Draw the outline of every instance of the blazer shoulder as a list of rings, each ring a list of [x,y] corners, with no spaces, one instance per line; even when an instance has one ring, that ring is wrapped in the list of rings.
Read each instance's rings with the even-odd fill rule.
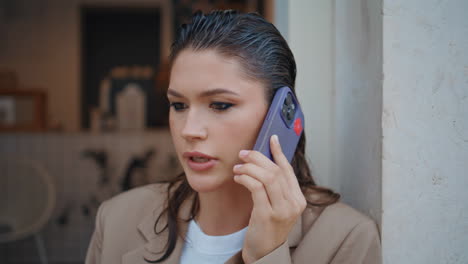
[[[379,263],[380,241],[378,229],[375,223],[372,219],[353,208],[343,203],[339,202],[325,207],[310,206],[305,209],[302,218],[302,236],[294,251],[293,258],[297,263],[306,263],[312,256],[316,263],[330,263],[334,264],[355,263],[375,264]]]
[[[350,233],[354,232],[354,233],[358,232],[365,236],[375,236],[379,237],[379,232],[374,220],[355,209],[341,202],[338,202],[326,207],[307,207],[303,216],[303,232],[315,232],[319,230],[325,234],[333,235],[336,239],[337,242],[344,240]]]
[[[371,218],[357,210],[346,204],[341,202],[337,202],[337,203],[331,205],[325,208],[323,216],[329,218],[341,218],[341,223],[343,223],[342,219],[346,219],[346,222],[348,222],[350,226],[355,226],[361,223],[370,222],[374,222]]]
[[[380,236],[379,229],[374,220],[355,209],[343,203],[338,203],[328,207],[322,214],[323,219],[322,223],[329,222],[330,226],[326,227],[330,230],[330,234],[335,237],[333,250],[329,251],[333,253],[331,263],[335,264],[348,263],[352,263],[375,264],[382,263]]]
[[[375,222],[371,218],[348,205],[342,202],[338,202],[324,208],[320,215],[317,218],[317,222],[330,225],[337,229],[341,229],[345,232],[346,231],[350,231],[358,226],[375,226]]]
[[[132,214],[136,214],[143,213],[147,211],[152,208],[156,208],[160,206],[165,202],[168,184],[164,183],[159,183],[157,184],[151,184],[135,188],[121,193],[103,202],[100,207],[102,211],[103,216],[119,214],[123,213],[128,216]]]
[[[155,184],[150,184],[134,188],[118,194],[115,196],[109,199],[109,202],[113,202],[117,203],[123,200],[128,201],[126,202],[133,201],[137,201],[151,197],[154,198],[154,197],[165,196],[167,189],[168,184],[164,183],[157,183]]]

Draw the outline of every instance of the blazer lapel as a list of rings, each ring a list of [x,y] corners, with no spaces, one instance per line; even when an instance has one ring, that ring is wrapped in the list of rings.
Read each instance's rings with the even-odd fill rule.
[[[145,245],[139,247],[125,254],[122,259],[122,264],[148,264],[147,260],[153,261],[161,258],[165,251],[153,252],[152,248],[155,246],[159,248],[162,243],[163,249],[166,242],[159,239],[154,240],[150,241]],[[184,241],[180,236],[177,241],[175,249],[172,253],[167,259],[162,262],[157,263],[170,264],[178,264],[180,261],[180,257],[182,252],[183,246]]]
[[[169,233],[167,229],[159,234],[155,235],[154,225],[162,209],[154,209],[151,213],[147,215],[137,227],[138,230],[147,242],[144,244],[130,251],[123,255],[122,260],[122,264],[149,264],[144,260],[156,260],[162,257],[165,251],[165,247],[168,240],[168,235]],[[179,216],[181,219],[179,222],[180,234],[177,239],[176,246],[173,252],[165,261],[157,263],[168,264],[179,264],[181,255],[184,243],[185,243],[184,238],[186,234],[188,226],[188,219],[190,219],[191,208],[193,200],[193,197],[185,201],[181,206]],[[167,221],[166,217],[162,217],[158,223],[156,230],[161,230],[166,225]]]
[[[164,254],[169,232],[166,228],[161,234],[155,235],[154,226],[158,217],[161,212],[161,208],[155,208],[147,215],[143,219],[137,228],[140,233],[147,242],[132,250],[123,255],[122,260],[122,264],[149,264],[144,260],[157,260]],[[193,201],[193,197],[185,201],[181,206],[179,216],[182,220],[179,221],[180,234],[177,239],[176,247],[170,256],[164,261],[158,263],[167,264],[179,264],[181,255],[184,243],[185,243],[184,238],[186,234],[188,226],[188,221],[190,218],[191,208]],[[288,241],[289,247],[296,247],[299,243],[302,237],[302,218],[299,217],[288,236]],[[225,263],[237,263],[241,262],[241,255],[239,251],[238,253]],[[167,220],[164,216],[158,223],[156,230],[161,230],[167,224]]]

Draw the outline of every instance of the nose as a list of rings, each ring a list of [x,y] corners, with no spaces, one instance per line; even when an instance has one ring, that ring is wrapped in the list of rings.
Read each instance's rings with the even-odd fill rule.
[[[182,137],[189,141],[200,140],[206,139],[207,135],[207,129],[205,125],[205,123],[203,119],[199,114],[197,115],[196,111],[190,110],[186,117],[184,125],[182,129]]]

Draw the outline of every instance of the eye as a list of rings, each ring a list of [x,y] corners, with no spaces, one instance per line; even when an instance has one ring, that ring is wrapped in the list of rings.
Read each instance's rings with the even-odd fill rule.
[[[174,103],[170,103],[170,107],[174,108],[175,111],[181,111],[187,108],[187,105],[183,103],[179,102],[172,102]]]
[[[213,110],[224,111],[228,109],[234,105],[235,104],[230,103],[218,102],[214,102],[210,104],[210,108],[215,109]]]

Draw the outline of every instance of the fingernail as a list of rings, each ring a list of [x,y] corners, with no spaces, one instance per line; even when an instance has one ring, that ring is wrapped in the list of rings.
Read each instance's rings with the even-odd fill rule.
[[[272,136],[273,140],[275,143],[279,144],[279,140],[277,135],[276,134]]]
[[[240,164],[238,164],[234,166],[234,170],[240,169],[239,168],[243,165]]]
[[[247,150],[241,150],[239,154],[241,157],[244,157],[248,155],[249,151]]]

